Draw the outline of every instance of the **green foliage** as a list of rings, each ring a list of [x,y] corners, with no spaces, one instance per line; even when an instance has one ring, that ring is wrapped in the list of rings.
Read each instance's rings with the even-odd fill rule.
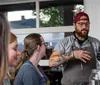
[[[48,27],[61,26],[63,25],[63,20],[61,16],[61,12],[63,11],[55,7],[50,7],[52,8],[41,9],[41,12],[45,15],[50,16],[50,17],[49,21],[48,21],[44,23],[43,20],[40,19],[40,27]]]

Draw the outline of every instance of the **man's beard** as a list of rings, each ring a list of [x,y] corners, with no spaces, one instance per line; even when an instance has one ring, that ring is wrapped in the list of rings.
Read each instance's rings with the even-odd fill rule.
[[[76,29],[76,31],[75,31],[78,36],[82,38],[86,38],[88,36],[88,32],[90,32],[84,29],[80,31]],[[83,33],[83,31],[86,31],[86,33]]]

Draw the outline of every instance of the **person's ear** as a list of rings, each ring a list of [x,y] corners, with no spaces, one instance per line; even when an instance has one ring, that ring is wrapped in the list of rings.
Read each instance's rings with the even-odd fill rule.
[[[39,52],[40,48],[40,45],[37,45],[37,49]]]
[[[73,24],[74,28],[76,24],[74,22]]]

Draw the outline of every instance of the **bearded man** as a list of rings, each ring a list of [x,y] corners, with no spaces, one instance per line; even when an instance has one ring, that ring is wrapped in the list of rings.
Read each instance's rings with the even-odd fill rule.
[[[49,61],[49,66],[51,67],[58,66],[62,64],[63,64],[64,69],[63,72],[63,76],[61,81],[62,85],[88,85],[89,81],[89,77],[91,73],[92,69],[96,69],[96,63],[98,62],[97,58],[97,54],[99,50],[100,45],[100,41],[97,39],[93,37],[88,36],[88,35],[90,28],[90,22],[88,14],[87,14],[83,12],[81,12],[77,13],[74,17],[73,21],[73,25],[75,29],[75,30],[72,35],[67,36],[63,39],[58,42],[55,47],[52,54],[51,55]]]

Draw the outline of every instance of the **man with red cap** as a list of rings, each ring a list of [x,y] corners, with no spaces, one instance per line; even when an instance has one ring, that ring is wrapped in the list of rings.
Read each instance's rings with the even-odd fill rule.
[[[58,66],[62,64],[64,69],[63,72],[63,76],[61,81],[62,85],[88,85],[89,81],[89,77],[91,73],[92,69],[96,69],[97,67],[96,68],[96,63],[98,62],[97,58],[97,54],[99,50],[100,45],[100,41],[98,39],[88,36],[89,31],[90,27],[90,22],[89,17],[86,13],[82,12],[77,13],[74,17],[73,21],[73,25],[75,29],[75,30],[72,35],[70,35],[59,41],[56,45],[53,52],[50,57],[49,62],[49,66],[51,67]]]

